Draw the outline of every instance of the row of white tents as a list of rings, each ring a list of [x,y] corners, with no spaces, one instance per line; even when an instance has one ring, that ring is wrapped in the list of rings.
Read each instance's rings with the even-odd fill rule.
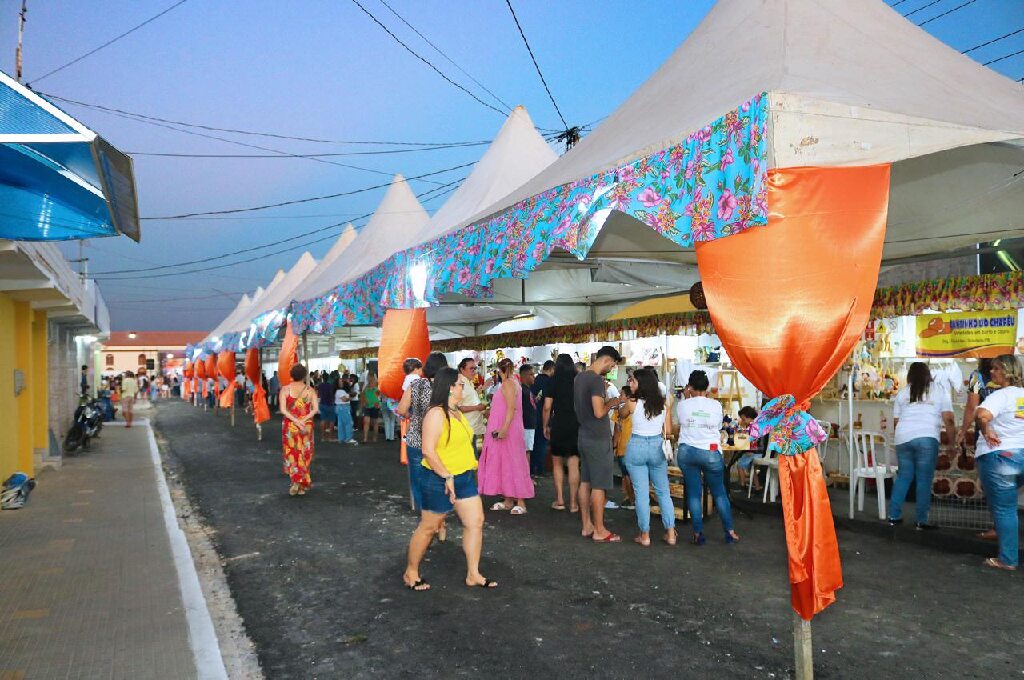
[[[515,109],[465,181],[430,218],[400,175],[395,177],[369,222],[357,232],[349,225],[320,263],[305,252],[287,273],[278,271],[266,288],[244,297],[206,341],[248,328],[252,320],[272,310],[284,313],[291,302],[311,299],[363,274],[392,254],[501,213],[518,202],[556,186],[605,171],[670,146],[761,92],[768,96],[768,168],[893,164],[883,264],[896,264],[1024,233],[1024,88],[945,45],[879,0],[720,0],[701,24],[659,69],[591,134],[558,159],[521,107]],[[612,212],[584,261],[557,250],[528,280],[498,280],[493,299],[477,301],[451,295],[427,313],[433,337],[471,336],[517,316],[532,314],[551,325],[604,319],[632,300],[656,293],[687,290],[698,278],[694,249],[677,246],[625,213]],[[336,329],[331,348],[376,344],[380,331],[364,327]]]

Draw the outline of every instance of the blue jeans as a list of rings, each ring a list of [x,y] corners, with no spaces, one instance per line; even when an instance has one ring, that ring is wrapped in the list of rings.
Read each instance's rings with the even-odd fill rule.
[[[389,441],[395,439],[395,435],[396,415],[391,409],[384,406],[381,411],[381,417],[383,425],[385,440]]]
[[[422,466],[422,462],[423,458],[422,449],[406,444],[407,464],[411,491],[415,510],[419,511],[423,509],[421,486],[421,477],[428,474],[433,475],[432,471],[428,470]]]
[[[337,439],[340,442],[348,442],[354,438],[353,426],[353,422],[350,409],[344,404],[337,408],[336,407]]]
[[[919,525],[927,523],[932,497],[932,484],[939,451],[939,440],[931,437],[920,437],[895,446],[898,460],[898,473],[893,485],[888,514],[890,519],[899,520],[902,516],[902,507],[912,483],[916,480],[916,521]]]
[[[1009,451],[994,451],[977,457],[977,466],[981,483],[985,492],[998,537],[999,547],[999,561],[1008,566],[1018,566],[1019,558],[1018,514],[1017,502],[1018,491],[1024,484],[1024,449]]]
[[[650,532],[650,504],[649,483],[654,486],[658,500],[663,525],[666,530],[674,528],[675,524],[674,508],[670,494],[667,470],[668,465],[662,452],[662,436],[658,435],[647,436],[633,435],[628,442],[624,459],[624,464],[633,485],[638,526],[641,532]]]
[[[701,472],[709,487],[712,497],[726,533],[733,530],[731,506],[724,482],[725,465],[721,452],[700,449],[684,444],[680,444],[677,453],[677,461],[683,472],[686,491],[686,496],[689,512],[691,516],[693,532],[698,534],[703,532],[702,502],[702,485]]]

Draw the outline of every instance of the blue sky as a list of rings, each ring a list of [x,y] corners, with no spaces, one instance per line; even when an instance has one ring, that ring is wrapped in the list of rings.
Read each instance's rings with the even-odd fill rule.
[[[327,139],[446,142],[490,140],[505,118],[451,86],[393,41],[349,0],[240,0],[217,2],[190,0],[130,36],[33,85],[41,92],[174,120]],[[608,2],[514,0],[516,11],[562,112],[570,124],[590,123],[608,114],[656,69],[712,7],[712,0]],[[140,156],[134,160],[143,216],[158,216],[247,206],[344,191],[386,182],[388,176],[301,159],[183,159]],[[93,272],[189,261],[304,233],[372,211],[384,189],[352,196],[219,219],[144,221],[141,246],[122,238],[93,240],[84,246]],[[392,7],[464,69],[510,105],[524,104],[540,127],[561,127],[503,0],[460,2],[387,0]],[[288,268],[302,251],[269,252],[259,261],[189,276],[101,282],[116,329],[210,329],[230,310],[241,294],[267,282],[278,268]],[[101,2],[30,2],[25,42],[25,80],[29,82],[174,4],[174,0],[105,0]],[[124,151],[229,154],[261,151],[176,132],[69,104],[64,107]],[[924,27],[952,47],[962,50],[1024,26],[1023,0],[978,0]],[[468,148],[334,159],[382,172],[411,176],[474,161],[483,148]],[[360,1],[410,46],[486,101],[494,101],[403,24],[378,0]],[[294,154],[379,149],[209,133]],[[0,0],[0,68],[12,74],[18,0]],[[1024,32],[970,54],[983,62],[1024,48]],[[1024,53],[991,66],[1014,79],[1024,77]],[[963,0],[941,0],[910,17],[919,22],[962,4]],[[903,0],[896,9],[904,13],[924,7],[933,0]],[[317,258],[330,246],[327,240],[309,248]],[[436,176],[445,183],[466,174],[464,170]],[[436,185],[416,180],[413,189],[420,193]],[[443,202],[442,198],[424,204],[432,212]]]

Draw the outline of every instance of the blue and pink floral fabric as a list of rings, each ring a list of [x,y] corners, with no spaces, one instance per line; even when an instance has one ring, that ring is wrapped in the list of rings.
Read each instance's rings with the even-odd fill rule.
[[[761,411],[750,427],[751,437],[758,438],[769,435],[768,449],[776,451],[783,455],[796,455],[801,454],[827,439],[828,435],[818,422],[796,404],[795,398],[791,395],[783,395],[768,402]]]
[[[680,246],[688,247],[768,224],[766,155],[767,95],[762,93],[672,146],[613,169],[552,188],[520,202],[489,219],[453,231],[433,241],[395,254],[356,280],[345,282],[317,298],[293,303],[289,313],[295,330],[325,334],[342,325],[381,323],[386,308],[408,308],[436,303],[442,296],[453,293],[479,298],[490,296],[492,282],[499,278],[525,278],[558,247],[584,259],[612,209],[628,214]],[[220,344],[227,350],[273,343],[285,319],[259,318],[250,331],[223,338]],[[414,295],[409,272],[418,266],[426,270],[426,286],[420,297]]]

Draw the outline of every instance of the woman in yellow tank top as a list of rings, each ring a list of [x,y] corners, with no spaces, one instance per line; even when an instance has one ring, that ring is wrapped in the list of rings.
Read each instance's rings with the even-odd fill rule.
[[[466,586],[472,587],[495,588],[497,583],[480,575],[479,564],[482,549],[483,507],[478,493],[475,475],[477,464],[472,445],[472,428],[457,406],[462,397],[462,385],[458,380],[458,371],[443,367],[434,377],[429,409],[423,419],[422,434],[423,467],[427,469],[419,480],[422,503],[421,521],[410,540],[407,565],[403,578],[406,588],[418,591],[430,590],[430,585],[420,578],[419,568],[430,542],[443,525],[446,514],[454,509],[463,526],[463,547],[467,562]]]

